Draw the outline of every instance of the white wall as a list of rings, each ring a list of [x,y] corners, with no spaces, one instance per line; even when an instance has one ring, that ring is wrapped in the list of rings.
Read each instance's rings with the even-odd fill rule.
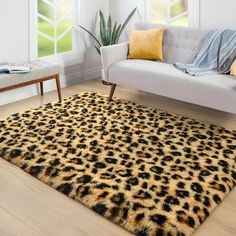
[[[231,28],[236,29],[236,0],[200,0],[200,27],[209,28]]]
[[[0,57],[0,61],[14,61],[27,60],[28,58],[28,4],[28,0],[11,0],[3,1],[5,0],[0,0]]]
[[[118,23],[124,23],[125,20],[130,12],[135,8],[139,6],[142,0],[109,0],[109,11],[113,19],[118,21]],[[121,41],[127,41],[127,40],[129,36],[129,30],[131,26],[131,21],[121,38]],[[133,18],[133,20],[139,20],[143,17],[142,16],[139,10]]]
[[[130,11],[134,9],[138,4],[138,0],[109,0],[109,9],[112,16],[113,17],[116,19],[123,20],[126,18]]]
[[[0,62],[9,61],[23,61],[28,59],[28,0],[0,0]],[[78,41],[79,46],[85,51],[84,62],[76,65],[66,67],[61,80],[62,86],[64,86],[100,76],[100,69],[101,63],[100,59],[92,45],[91,39],[87,35],[82,32],[80,41]],[[80,14],[80,24],[92,30],[94,29],[98,19],[97,14],[98,10],[102,10],[107,15],[109,11],[109,0],[80,0],[80,5],[81,9]],[[38,86],[33,85],[27,87],[2,93],[0,93],[0,105],[33,96],[38,94]],[[45,92],[53,90],[56,88],[53,81],[45,82]]]

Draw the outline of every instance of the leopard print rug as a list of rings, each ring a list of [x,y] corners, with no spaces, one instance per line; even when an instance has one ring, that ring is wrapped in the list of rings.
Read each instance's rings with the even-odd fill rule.
[[[109,103],[107,97],[90,92],[65,99],[62,103],[55,103],[19,114],[15,114],[0,122],[0,156],[54,188],[97,212],[112,221],[139,236],[156,235],[180,236],[191,235],[194,231],[233,188],[236,183],[236,131],[228,130],[185,117],[132,103],[118,98]]]

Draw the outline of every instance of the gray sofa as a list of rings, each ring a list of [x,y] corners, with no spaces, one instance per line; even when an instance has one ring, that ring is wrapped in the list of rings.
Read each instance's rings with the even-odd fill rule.
[[[127,59],[128,51],[128,43],[124,43],[120,44],[103,47],[101,48],[103,71],[103,80],[113,84],[110,96],[112,98],[116,85],[126,86],[167,97],[220,110],[231,113],[236,113],[236,82],[235,77],[228,75],[211,74],[207,75],[194,77],[186,74],[173,66],[174,62],[186,63],[190,63],[198,51],[204,38],[209,31],[205,29],[197,29],[172,26],[165,26],[167,29],[164,35],[163,46],[164,62],[155,61]],[[140,21],[133,24],[133,29],[138,30],[146,30],[164,26],[158,24]]]

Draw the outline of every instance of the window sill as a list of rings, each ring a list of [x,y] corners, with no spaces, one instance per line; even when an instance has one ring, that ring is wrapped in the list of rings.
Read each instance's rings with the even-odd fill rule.
[[[52,63],[56,63],[62,65],[63,67],[72,66],[78,64],[80,64],[84,62],[84,52],[78,51],[74,52],[62,53],[57,55],[47,56],[39,58],[38,59],[47,61]]]

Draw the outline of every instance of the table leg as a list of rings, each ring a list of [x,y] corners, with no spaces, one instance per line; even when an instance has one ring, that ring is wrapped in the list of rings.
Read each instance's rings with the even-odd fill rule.
[[[40,88],[41,96],[43,96],[44,92],[43,86],[43,82],[44,81],[40,82]]]
[[[59,101],[61,102],[62,100],[61,92],[60,81],[60,76],[58,75],[56,75],[56,79],[55,77],[57,89]]]

